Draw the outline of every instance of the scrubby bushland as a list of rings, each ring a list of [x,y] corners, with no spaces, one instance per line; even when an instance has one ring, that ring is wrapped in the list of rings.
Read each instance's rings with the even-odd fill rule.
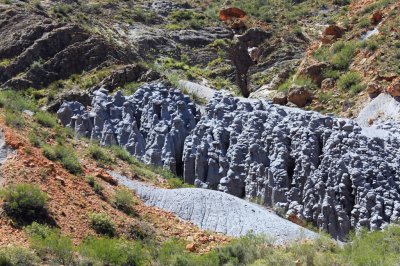
[[[39,189],[36,185],[20,183],[22,184],[12,185],[0,191],[0,195],[3,200],[3,207],[7,214],[18,222],[25,223],[29,223],[35,220],[40,220],[44,218],[47,214],[47,210],[46,206],[47,202],[47,195]]]
[[[62,236],[60,230],[46,226],[37,223],[33,223],[25,229],[31,238],[31,247],[36,250],[38,254],[42,258],[48,258],[51,262],[62,265],[73,265],[74,259],[74,246],[72,240],[67,236]]]
[[[186,251],[184,240],[170,239],[161,243],[150,241],[142,241],[141,237],[134,241],[118,238],[101,237],[97,238],[92,236],[87,238],[78,246],[74,246],[70,237],[61,235],[60,230],[34,223],[30,226],[26,227],[26,231],[30,237],[31,250],[17,247],[9,247],[0,249],[0,265],[40,265],[44,263],[54,265],[168,265],[175,266],[182,265],[189,266],[252,265],[256,266],[275,265],[335,265],[342,266],[353,265],[357,266],[372,265],[398,265],[400,261],[399,253],[400,249],[400,226],[392,225],[381,231],[369,232],[363,229],[342,246],[327,237],[322,237],[312,242],[298,242],[282,246],[274,246],[272,241],[269,237],[249,235],[233,240],[228,244],[216,248],[209,252],[199,255]]]

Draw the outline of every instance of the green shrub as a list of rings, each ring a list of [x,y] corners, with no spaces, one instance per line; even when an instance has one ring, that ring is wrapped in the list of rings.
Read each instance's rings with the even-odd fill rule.
[[[61,235],[61,233],[58,229],[54,229],[49,227],[45,225],[41,225],[35,222],[26,228],[27,233],[29,234],[32,248],[38,251],[41,257],[48,257],[52,261],[58,263],[62,265],[72,265],[74,260],[74,246],[72,241],[69,237]]]
[[[367,28],[370,24],[370,19],[368,17],[364,17],[362,18],[361,18],[358,24],[359,27],[362,28]]]
[[[55,117],[52,115],[46,112],[42,111],[35,113],[34,117],[37,122],[43,126],[51,128],[53,128],[57,125],[57,121]]]
[[[330,60],[334,67],[341,70],[345,70],[348,68],[352,61],[356,50],[356,45],[352,42],[340,42],[342,41],[335,43],[332,47],[333,56]]]
[[[332,69],[333,68],[328,68],[323,71],[323,77],[326,78],[331,78],[336,80],[337,79],[340,77],[340,71]]]
[[[22,128],[25,124],[25,122],[21,114],[22,113],[19,113],[7,111],[5,114],[5,122],[8,126],[16,128]]]
[[[130,215],[134,212],[133,207],[133,205],[137,204],[132,195],[131,191],[130,191],[126,189],[118,189],[115,193],[115,194],[112,201],[113,205],[118,209]]]
[[[42,142],[39,136],[32,131],[30,133],[29,131],[28,138],[31,144],[35,147],[40,147]]]
[[[352,90],[362,82],[362,78],[360,74],[357,72],[353,71],[349,71],[341,76],[340,77],[337,84],[340,89],[347,90]]]
[[[78,159],[72,150],[64,146],[60,145],[58,145],[54,147],[48,145],[44,145],[43,148],[43,152],[44,156],[51,160],[55,161],[59,161],[63,167],[73,174],[77,174],[82,172],[82,169]]]
[[[134,222],[129,225],[128,233],[130,237],[134,239],[145,240],[153,239],[155,235],[155,231],[151,224],[148,223],[143,221],[137,220],[134,221]]]
[[[128,163],[132,163],[134,159],[134,157],[133,156],[129,154],[129,152],[122,148],[123,147],[113,145],[111,148],[111,150],[115,156],[119,159]]]
[[[116,231],[114,225],[114,224],[108,216],[104,214],[100,213],[98,214],[94,213],[89,216],[91,224],[91,227],[99,234],[105,235],[111,237],[115,236]]]
[[[5,247],[7,248],[0,249],[0,265],[3,266],[9,265],[12,266],[16,265],[17,266],[29,266],[38,265],[39,259],[34,252],[25,248],[19,247]]]
[[[86,179],[87,183],[92,187],[95,192],[95,193],[100,194],[102,194],[103,188],[100,184],[96,181],[94,176],[87,176]]]
[[[34,112],[38,111],[38,108],[34,102],[29,99],[18,92],[9,90],[4,90],[6,91],[0,91],[0,106],[1,108],[5,108],[11,111],[16,112],[14,111],[19,112],[25,110],[29,110]]]
[[[399,253],[400,249],[400,226],[396,225],[391,225],[383,231],[379,231],[369,232],[365,229],[364,229],[352,239],[352,241],[345,245],[343,250],[341,256],[349,265],[398,265],[400,261]]]
[[[148,263],[149,259],[148,253],[137,242],[127,241],[121,239],[107,238],[103,237],[99,238],[92,237],[87,239],[81,244],[80,248],[80,252],[83,256],[92,260],[91,264],[99,263],[102,265],[151,265]]]
[[[216,252],[218,256],[220,265],[225,265],[227,264],[232,265],[247,265],[253,262],[258,259],[265,257],[268,253],[269,249],[268,245],[274,241],[269,240],[264,236],[257,236],[249,234],[238,239],[233,241],[225,246],[217,248]]]
[[[47,196],[38,186],[30,184],[25,183],[21,183],[16,185],[12,185],[0,191],[0,195],[3,199],[4,203],[4,208],[7,214],[17,219],[22,219],[23,222],[30,222],[34,220],[42,218],[43,216],[47,214],[46,203],[47,205]]]
[[[112,158],[105,152],[103,148],[98,145],[94,144],[91,144],[88,150],[90,157],[97,161],[108,164],[112,162]]]

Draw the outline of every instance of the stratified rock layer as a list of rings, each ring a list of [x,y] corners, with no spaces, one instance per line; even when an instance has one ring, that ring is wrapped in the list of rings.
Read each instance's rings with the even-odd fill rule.
[[[184,95],[178,90],[164,88],[161,84],[157,85],[153,84],[139,88],[134,95],[125,97],[119,91],[113,96],[109,96],[107,90],[101,89],[94,92],[91,111],[86,111],[84,106],[77,102],[65,102],[58,111],[58,115],[63,125],[74,128],[76,134],[100,141],[101,145],[119,145],[124,147],[133,155],[147,163],[165,167],[177,174],[181,174],[183,145],[186,137],[195,126],[198,120],[198,112],[195,105],[191,102],[189,97]]]
[[[139,89],[134,96],[123,97],[119,92],[112,98],[100,91],[95,94],[92,111],[88,113],[77,103],[65,103],[59,111],[59,116],[64,125],[75,127],[75,132],[100,140],[103,145],[117,143],[145,162],[163,166],[183,175],[184,181],[205,188],[217,189],[239,197],[257,198],[259,202],[288,212],[291,217],[295,216],[311,222],[327,231],[336,238],[343,239],[350,229],[365,226],[371,229],[379,229],[400,218],[399,138],[394,131],[374,128],[362,128],[352,121],[286,107],[276,106],[264,101],[239,99],[228,95],[216,94],[206,108],[206,114],[198,121],[194,105],[178,91],[164,89],[159,85]]]

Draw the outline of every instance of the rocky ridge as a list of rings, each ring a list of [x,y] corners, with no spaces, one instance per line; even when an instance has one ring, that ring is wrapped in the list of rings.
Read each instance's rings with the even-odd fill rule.
[[[75,133],[99,140],[102,145],[118,144],[125,147],[131,154],[146,162],[165,167],[182,176],[187,183],[195,184],[199,187],[217,189],[239,197],[245,197],[276,208],[315,224],[336,238],[343,239],[351,228],[367,227],[371,229],[380,229],[400,218],[400,182],[398,173],[399,163],[399,136],[382,128],[362,128],[354,121],[322,115],[314,112],[273,105],[266,101],[235,98],[227,94],[217,93],[206,107],[206,114],[201,117],[190,99],[179,91],[159,85],[142,86],[133,96],[124,97],[119,91],[112,98],[101,90],[95,93],[90,113],[78,102],[65,102],[57,114],[63,124],[75,128]]]

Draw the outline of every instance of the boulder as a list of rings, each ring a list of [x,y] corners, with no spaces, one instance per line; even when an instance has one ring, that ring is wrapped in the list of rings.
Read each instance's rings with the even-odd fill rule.
[[[288,101],[294,104],[298,107],[303,107],[310,103],[312,100],[312,93],[307,89],[303,87],[295,85],[292,85],[289,90],[288,95]]]
[[[320,40],[323,44],[327,44],[331,43],[336,40],[342,37],[345,31],[345,29],[337,25],[333,24],[334,25],[329,25],[324,31],[320,39]]]
[[[272,101],[274,104],[285,105],[286,105],[288,101],[287,97],[287,93],[283,92],[278,92],[273,96]]]
[[[219,15],[219,19],[223,21],[227,21],[233,19],[242,19],[246,16],[246,12],[238,8],[234,7],[229,7],[231,8],[228,8],[220,10]]]
[[[325,62],[316,62],[318,63],[313,63],[313,64],[301,67],[298,73],[299,73],[299,75],[305,76],[311,78],[319,87],[321,84],[321,83],[324,79],[323,75],[323,71],[329,66],[329,64]]]
[[[373,14],[371,18],[371,23],[375,25],[382,21],[383,17],[383,14],[381,10],[376,10]]]
[[[332,78],[326,78],[328,79],[324,79],[321,83],[321,90],[328,91],[326,90],[331,90],[335,87],[336,83],[334,79]]]
[[[374,98],[378,96],[382,91],[382,86],[381,88],[380,84],[375,81],[372,81],[368,83],[367,87],[367,91],[369,95],[370,98]]]
[[[400,95],[400,78],[397,78],[392,81],[392,83],[387,87],[386,91],[392,96],[395,97],[399,97]]]

